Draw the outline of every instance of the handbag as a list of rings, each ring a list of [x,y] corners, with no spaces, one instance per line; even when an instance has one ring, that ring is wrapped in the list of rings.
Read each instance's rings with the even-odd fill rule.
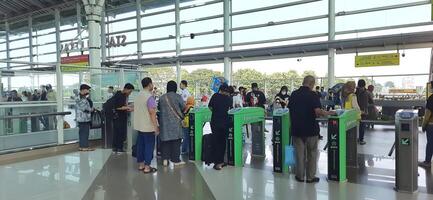
[[[165,99],[168,103],[168,105],[170,109],[180,121],[182,126],[182,128],[185,124],[184,123],[184,119],[185,117],[182,113],[182,115],[177,112],[173,107],[172,104],[167,95],[166,94]]]
[[[90,128],[93,129],[97,129],[102,127],[102,115],[100,111],[95,109],[92,113],[91,111],[91,124]]]

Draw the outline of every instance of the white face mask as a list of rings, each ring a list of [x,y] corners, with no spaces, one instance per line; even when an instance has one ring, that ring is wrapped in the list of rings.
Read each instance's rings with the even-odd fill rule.
[[[286,95],[287,93],[288,92],[284,91],[283,90],[282,95]]]

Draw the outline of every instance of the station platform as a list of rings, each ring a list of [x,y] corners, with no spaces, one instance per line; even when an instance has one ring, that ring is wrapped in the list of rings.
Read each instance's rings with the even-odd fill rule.
[[[0,200],[20,200],[24,199],[41,200],[51,199],[56,200],[72,200],[81,199],[90,200],[125,199],[167,200],[176,199],[184,200],[196,199],[200,200],[211,199],[252,199],[256,200],[271,199],[306,199],[310,200],[321,199],[406,199],[418,199],[422,200],[433,199],[433,179],[432,170],[419,169],[419,192],[412,194],[394,192],[394,157],[386,156],[394,141],[394,130],[392,126],[376,126],[374,130],[366,130],[366,145],[358,146],[359,158],[358,169],[348,170],[348,182],[340,183],[326,180],[327,166],[327,159],[326,152],[322,150],[326,142],[326,128],[322,128],[321,134],[325,137],[320,143],[320,154],[318,168],[318,174],[321,179],[317,184],[298,183],[291,174],[272,173],[271,131],[266,134],[266,158],[251,157],[248,139],[244,154],[245,167],[234,167],[228,166],[221,171],[217,171],[199,162],[189,162],[185,165],[180,167],[171,166],[164,168],[159,160],[154,159],[154,165],[158,167],[158,172],[151,174],[144,174],[137,171],[135,160],[129,154],[117,155],[112,155],[111,150],[97,148],[95,152],[72,152],[68,146],[62,147],[70,150],[60,151],[44,156],[31,156],[14,163],[0,160]],[[419,139],[419,159],[423,158],[425,151],[425,134],[421,133]],[[267,129],[272,130],[271,124],[267,123]],[[209,131],[209,127],[205,126],[205,133]],[[23,153],[35,153],[31,151]]]

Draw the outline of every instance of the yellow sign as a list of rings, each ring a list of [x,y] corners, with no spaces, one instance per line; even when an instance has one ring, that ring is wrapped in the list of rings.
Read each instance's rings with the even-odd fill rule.
[[[389,89],[389,93],[417,93],[417,90],[415,89]]]
[[[385,66],[400,65],[400,54],[398,53],[391,53],[389,54],[379,54],[369,55],[355,56],[355,67],[368,67],[381,66]]]

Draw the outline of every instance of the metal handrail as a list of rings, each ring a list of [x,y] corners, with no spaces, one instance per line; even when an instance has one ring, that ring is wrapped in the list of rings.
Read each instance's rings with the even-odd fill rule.
[[[14,119],[29,118],[33,117],[50,116],[56,116],[60,115],[62,116],[69,115],[72,113],[70,112],[56,112],[54,113],[48,113],[32,114],[20,115],[16,115],[4,116],[0,117],[0,120],[10,119]]]

